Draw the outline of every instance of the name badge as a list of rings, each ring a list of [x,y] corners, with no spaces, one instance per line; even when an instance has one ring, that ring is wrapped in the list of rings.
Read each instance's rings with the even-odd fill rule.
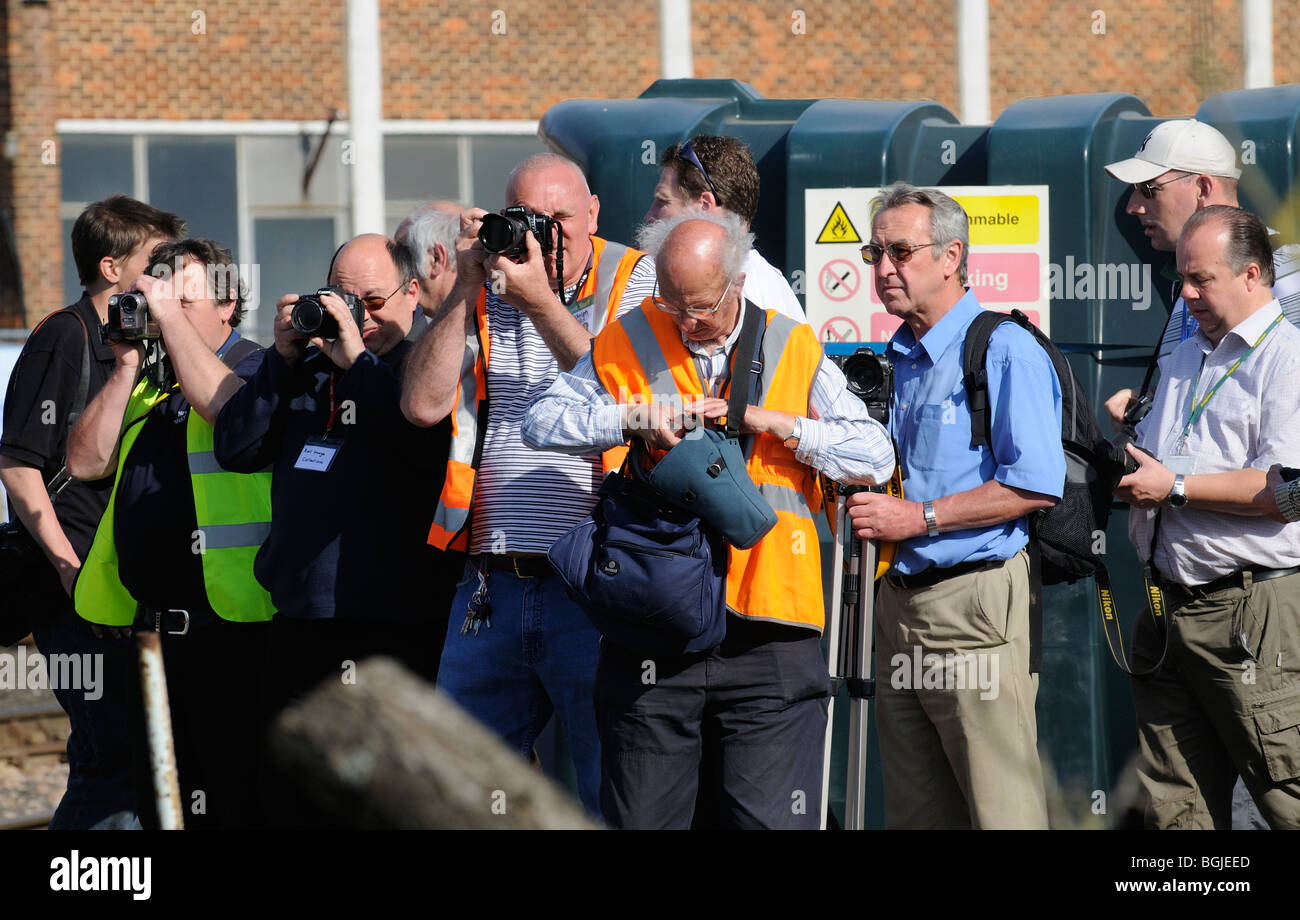
[[[568,309],[572,316],[585,328],[590,331],[592,322],[594,315],[594,295],[577,300],[568,305]]]
[[[1167,458],[1164,462],[1165,467],[1177,475],[1190,475],[1195,473],[1196,467],[1196,459],[1194,456],[1182,455],[1175,455]]]
[[[312,437],[307,440],[294,465],[294,469],[299,469],[325,472],[329,470],[342,445],[342,441],[317,437]]]

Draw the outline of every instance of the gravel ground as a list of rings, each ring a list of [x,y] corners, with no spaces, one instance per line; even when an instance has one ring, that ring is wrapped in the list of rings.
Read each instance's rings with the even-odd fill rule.
[[[51,814],[61,798],[67,782],[68,768],[63,755],[42,755],[27,758],[25,765],[20,765],[17,758],[0,758],[0,820]],[[21,724],[22,734],[18,738],[15,725],[6,721],[5,714],[11,710],[37,705],[54,704],[54,694],[47,690],[0,690],[0,749],[16,746],[23,741],[66,741],[69,729],[65,715]]]

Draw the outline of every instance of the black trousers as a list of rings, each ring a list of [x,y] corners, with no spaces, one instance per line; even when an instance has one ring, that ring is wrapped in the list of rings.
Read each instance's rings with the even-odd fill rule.
[[[182,815],[186,829],[245,829],[260,826],[256,786],[264,721],[263,684],[269,652],[270,623],[236,623],[218,619],[180,636],[163,634],[161,638],[179,780]],[[139,817],[146,830],[159,827],[146,740],[146,726],[138,668],[129,682],[133,768]]]
[[[830,686],[818,635],[810,630],[745,620],[731,614],[726,639],[711,652],[653,658],[632,654],[604,640],[596,677],[595,699],[602,749],[601,808],[607,823],[616,828],[681,829],[701,827],[815,829],[820,825],[823,748]],[[696,815],[697,804],[713,813]]]

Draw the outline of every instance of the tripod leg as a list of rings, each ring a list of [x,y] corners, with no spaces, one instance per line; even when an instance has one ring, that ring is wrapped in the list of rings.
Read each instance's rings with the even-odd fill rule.
[[[874,623],[874,579],[878,545],[873,541],[860,541],[861,550],[858,559],[858,582],[857,603],[853,614],[854,624],[850,654],[850,675],[854,680],[850,688],[850,729],[846,783],[845,829],[864,830],[866,806],[865,786],[869,713],[869,700],[874,695],[870,681],[872,670],[871,646]]]
[[[840,652],[841,602],[844,556],[844,542],[846,511],[844,496],[837,495],[835,514],[835,533],[833,543],[831,601],[829,609],[829,621],[826,628],[828,673],[832,681],[832,695],[828,703],[822,775],[821,816],[821,829],[827,829],[829,809],[830,773],[832,749],[832,732],[834,723],[835,683],[840,677]]]

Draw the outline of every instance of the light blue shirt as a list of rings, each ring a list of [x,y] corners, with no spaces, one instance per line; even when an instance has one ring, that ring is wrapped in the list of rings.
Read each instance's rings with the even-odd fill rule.
[[[894,365],[894,403],[889,424],[898,444],[905,499],[921,502],[972,489],[990,480],[1045,495],[1061,497],[1065,475],[1065,459],[1060,437],[1062,413],[1061,387],[1047,354],[1028,332],[1009,322],[999,326],[990,338],[987,360],[991,447],[971,448],[971,421],[962,374],[962,356],[965,333],[982,308],[969,289],[959,302],[917,342],[910,326],[902,325],[887,346]],[[902,543],[892,572],[912,575],[932,566],[947,567],[968,561],[1009,559],[1028,543],[1027,521],[1025,517],[995,525],[914,538]]]

